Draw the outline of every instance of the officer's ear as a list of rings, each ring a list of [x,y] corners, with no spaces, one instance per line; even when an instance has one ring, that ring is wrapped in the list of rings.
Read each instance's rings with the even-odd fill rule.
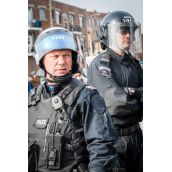
[[[99,35],[100,45],[103,50],[104,50],[108,47],[106,46],[107,44],[107,34],[108,36],[107,30],[108,30],[107,26],[102,26],[99,30]]]
[[[79,65],[77,61],[78,55],[76,52],[72,52],[72,74],[77,73],[79,69]]]
[[[104,51],[107,47],[101,39],[100,44],[101,47]]]
[[[44,63],[44,57],[40,60],[39,65],[39,67],[45,71],[46,71]]]

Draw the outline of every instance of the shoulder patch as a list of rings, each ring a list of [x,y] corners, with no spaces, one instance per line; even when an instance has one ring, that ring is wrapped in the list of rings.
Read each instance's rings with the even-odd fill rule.
[[[92,96],[91,103],[92,106],[94,110],[95,109],[97,113],[101,114],[105,112],[106,108],[105,103],[103,99],[100,95],[96,94],[95,94]]]

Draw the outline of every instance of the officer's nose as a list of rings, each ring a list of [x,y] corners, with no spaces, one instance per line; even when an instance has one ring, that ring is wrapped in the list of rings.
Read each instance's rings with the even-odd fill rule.
[[[66,62],[65,57],[61,56],[59,56],[57,60],[57,64],[60,65],[64,65]]]
[[[130,37],[130,32],[126,32],[126,36],[125,34],[126,37]]]

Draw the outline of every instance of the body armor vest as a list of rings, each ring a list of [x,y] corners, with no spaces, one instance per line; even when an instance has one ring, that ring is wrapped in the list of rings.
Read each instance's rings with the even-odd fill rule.
[[[78,80],[72,79],[67,86],[54,96],[50,98],[45,98],[42,94],[43,86],[41,85],[30,94],[29,99],[29,116],[28,120],[29,128],[28,126],[29,132],[29,172],[40,171],[43,169],[47,172],[54,169],[60,172],[64,172],[71,171],[75,167],[81,162],[88,162],[88,153],[86,149],[86,144],[84,138],[84,132],[82,127],[76,129],[70,118],[70,114],[78,96],[80,92],[84,89],[85,85]]]

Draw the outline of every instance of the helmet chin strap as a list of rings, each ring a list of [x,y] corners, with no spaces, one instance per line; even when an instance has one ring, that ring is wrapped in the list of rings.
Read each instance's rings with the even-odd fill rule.
[[[71,80],[72,76],[71,72],[67,73],[66,75],[60,76],[54,76],[48,72],[46,71],[44,71],[48,73],[51,79],[50,79],[46,77],[46,83],[48,91],[50,94],[51,95],[53,95],[57,93],[58,91],[59,93],[59,90],[65,86],[67,82],[69,82]],[[52,85],[48,83],[50,83],[55,83]]]
[[[51,83],[59,84],[68,82],[72,77],[72,72],[71,71],[65,75],[59,76],[55,76],[49,73],[46,69],[43,63],[41,63],[41,67],[44,71],[46,76],[46,73],[49,74],[49,75],[51,79],[50,79],[46,77],[46,80]]]
[[[48,79],[47,77],[47,81],[51,83],[56,83],[57,84],[64,83],[68,81],[72,78],[72,76],[71,72],[67,73],[66,75],[60,76],[55,76],[51,74],[47,71],[45,72],[48,73],[51,79]]]

